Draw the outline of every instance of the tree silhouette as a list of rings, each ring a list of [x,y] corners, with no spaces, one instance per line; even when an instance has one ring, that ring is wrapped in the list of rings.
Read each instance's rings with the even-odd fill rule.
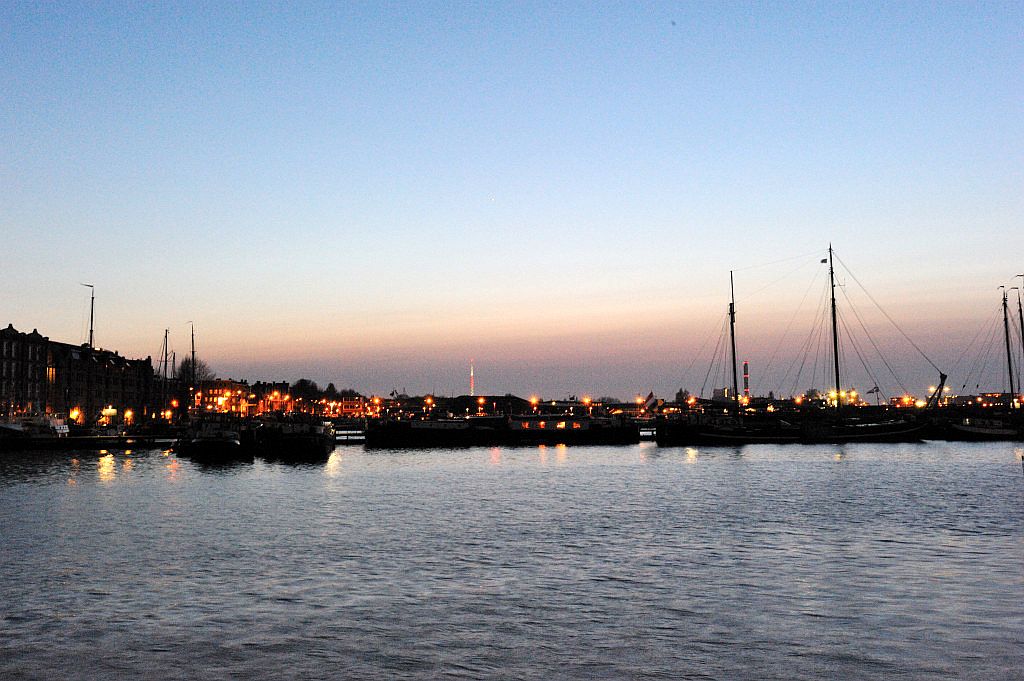
[[[304,378],[299,378],[290,388],[291,395],[296,398],[301,398],[309,400],[317,399],[320,394],[320,390],[315,381]]]
[[[193,374],[192,360],[191,357],[187,357],[178,365],[178,377],[187,385],[198,385],[205,381],[214,380],[215,374],[209,366],[204,360],[197,358],[195,364],[195,370]]]

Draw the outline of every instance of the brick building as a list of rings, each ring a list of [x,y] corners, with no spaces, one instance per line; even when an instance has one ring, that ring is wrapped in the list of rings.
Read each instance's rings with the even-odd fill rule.
[[[34,330],[30,333],[19,332],[11,325],[0,331],[0,415],[45,413],[65,416],[75,413],[79,419],[88,422],[98,420],[103,410],[120,421],[129,410],[138,418],[159,408],[151,359],[128,359],[115,352],[53,341]]]
[[[48,379],[53,377],[47,373],[47,353],[48,339],[40,334],[35,329],[30,333],[23,333],[16,330],[12,324],[4,329],[0,329],[0,413],[6,414],[29,413],[40,413],[45,410],[48,394]]]

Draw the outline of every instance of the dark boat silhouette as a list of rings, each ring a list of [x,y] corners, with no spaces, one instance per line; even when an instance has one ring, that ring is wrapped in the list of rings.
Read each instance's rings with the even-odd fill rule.
[[[791,414],[770,414],[748,415],[743,407],[738,390],[735,326],[736,311],[732,272],[730,278],[729,326],[732,370],[732,399],[725,411],[726,415],[685,413],[659,418],[655,439],[662,446],[708,445],[781,444],[796,443],[911,442],[923,440],[929,426],[927,420],[910,417],[887,410],[870,410],[842,404],[838,328],[836,307],[833,250],[830,244],[828,251],[832,350],[836,400],[834,407],[820,410],[805,409]],[[929,398],[924,411],[929,412],[941,394],[947,377],[941,371],[939,387]]]
[[[237,424],[231,424],[218,420],[203,419],[191,424],[187,433],[172,445],[173,451],[179,456],[203,463],[214,464],[241,461],[251,461],[254,457],[253,447],[243,441],[243,434]]]
[[[307,462],[327,459],[335,447],[335,432],[332,424],[310,417],[299,415],[290,416],[262,421],[254,431],[255,448],[258,454],[265,459],[285,462],[292,461]]]
[[[631,418],[620,416],[600,416],[565,414],[531,414],[504,416],[471,416],[455,418],[407,419],[384,420],[368,424],[365,443],[368,448],[408,448],[498,446],[573,445],[600,445],[633,444],[640,441],[639,427]]]

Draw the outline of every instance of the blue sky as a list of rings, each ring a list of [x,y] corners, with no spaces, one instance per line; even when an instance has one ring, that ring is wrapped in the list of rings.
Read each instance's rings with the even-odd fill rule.
[[[480,387],[497,392],[663,394],[702,380],[709,358],[682,373],[725,310],[729,269],[736,269],[741,354],[763,365],[807,287],[801,279],[751,295],[787,268],[760,265],[835,247],[857,276],[943,368],[952,364],[997,301],[996,287],[1021,271],[1024,7],[1018,3],[776,4],[225,3],[164,5],[7,3],[0,8],[5,33],[0,63],[0,220],[7,252],[0,318],[63,340],[82,340],[88,281],[98,286],[98,341],[135,357],[157,353],[165,326],[182,352],[194,319],[202,353],[220,373],[237,377],[329,380],[363,390],[464,390],[467,359],[476,358]],[[894,342],[892,352],[914,386],[934,381],[932,370]]]

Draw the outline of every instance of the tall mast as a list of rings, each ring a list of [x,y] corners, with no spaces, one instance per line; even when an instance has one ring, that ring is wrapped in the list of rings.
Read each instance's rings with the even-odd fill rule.
[[[161,409],[165,408],[167,401],[167,389],[168,367],[168,340],[169,330],[165,328],[165,333],[163,345],[162,360],[162,400]]]
[[[196,378],[196,357],[195,346],[194,323],[190,321],[191,329],[191,361],[189,373],[189,393],[188,397],[189,401],[188,407],[186,407],[186,414],[190,413],[192,408],[195,404]]]
[[[1021,289],[1018,287],[1018,319],[1020,324],[1021,334],[1020,338],[1022,347],[1022,357],[1024,357],[1024,306],[1022,306],[1021,297]],[[1016,275],[1022,278],[1024,281],[1024,275]]]
[[[739,411],[739,399],[737,369],[736,344],[735,335],[735,299],[734,294],[733,271],[730,271],[730,301],[729,308],[732,373],[733,398],[737,403],[737,414]]]
[[[1011,405],[1011,409],[1015,393],[1015,387],[1012,360],[1010,338],[1008,309],[1006,287],[1001,285],[1003,290],[1002,297],[1002,302],[1004,321],[1004,329],[1007,358],[1007,365],[1009,382]]]
[[[831,319],[833,348],[834,370],[836,397],[836,407],[839,408],[841,401],[840,366],[839,357],[838,335],[834,272],[833,259],[833,250],[830,243],[829,248],[829,273],[831,296]]]
[[[94,303],[95,299],[94,290],[94,285],[82,283],[82,286],[90,288],[91,293],[90,298],[90,309],[89,332],[89,336],[88,345],[90,349],[94,349]]]

